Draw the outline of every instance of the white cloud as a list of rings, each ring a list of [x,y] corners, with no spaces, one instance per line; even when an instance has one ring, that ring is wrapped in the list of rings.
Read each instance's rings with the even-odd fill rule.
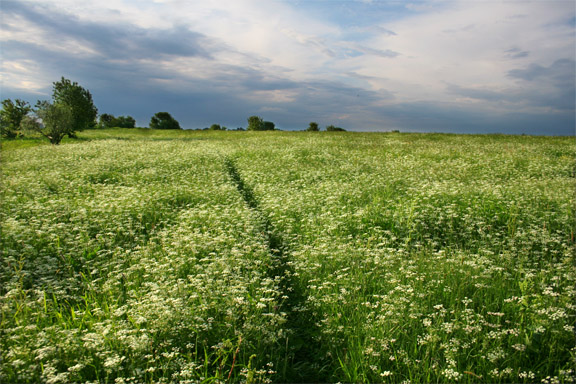
[[[494,88],[511,87],[515,84],[507,75],[508,71],[523,63],[534,62],[548,64],[562,57],[574,57],[574,39],[565,36],[571,29],[558,23],[566,14],[566,3],[533,2],[529,3],[459,2],[439,12],[424,13],[385,25],[397,35],[376,37],[369,42],[370,46],[399,52],[398,57],[386,65],[379,59],[365,60],[364,56],[358,59],[360,69],[355,72],[364,75],[390,79],[389,86],[396,91],[400,101],[429,100],[449,100],[451,96],[444,91],[447,83],[470,87]],[[507,55],[512,46],[531,53],[511,62]],[[374,86],[381,86],[383,82],[377,82]],[[523,17],[516,17],[521,10]]]

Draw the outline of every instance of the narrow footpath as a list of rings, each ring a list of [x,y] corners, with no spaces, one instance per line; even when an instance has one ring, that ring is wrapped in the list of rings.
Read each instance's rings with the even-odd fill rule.
[[[280,381],[287,382],[323,382],[327,379],[322,368],[326,366],[326,362],[322,362],[319,353],[320,349],[317,336],[319,331],[316,317],[307,307],[306,302],[307,296],[305,282],[300,281],[291,266],[289,248],[282,236],[262,209],[252,187],[244,181],[233,159],[225,158],[225,168],[230,178],[253,213],[256,220],[262,231],[270,257],[270,267],[268,271],[268,277],[275,279],[280,278],[280,287],[281,296],[286,298],[280,302],[279,311],[287,313],[287,322],[283,325],[286,329],[286,339],[279,341],[278,347],[284,349],[283,354],[287,358],[280,362],[275,362]]]

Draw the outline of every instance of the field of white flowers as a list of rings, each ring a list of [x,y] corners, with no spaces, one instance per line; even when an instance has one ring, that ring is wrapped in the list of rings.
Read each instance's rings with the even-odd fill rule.
[[[355,382],[521,382],[574,383],[576,302],[575,229],[576,146],[572,138],[406,134],[251,132],[156,132],[149,130],[83,131],[80,141],[70,141],[59,146],[3,143],[0,282],[0,382],[9,382]]]

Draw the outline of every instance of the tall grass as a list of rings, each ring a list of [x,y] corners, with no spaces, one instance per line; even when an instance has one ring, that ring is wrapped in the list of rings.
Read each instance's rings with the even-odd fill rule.
[[[239,382],[573,382],[575,357],[574,178],[576,148],[569,138],[403,134],[239,132],[170,132],[125,129],[82,132],[81,139],[56,146],[2,143],[2,219],[0,275],[1,382]]]

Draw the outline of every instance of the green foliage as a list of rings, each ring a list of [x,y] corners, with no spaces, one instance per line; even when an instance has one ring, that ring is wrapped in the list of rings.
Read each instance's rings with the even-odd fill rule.
[[[151,119],[149,127],[152,129],[181,129],[179,122],[172,117],[169,112],[157,112]]]
[[[210,130],[214,130],[218,131],[222,130],[223,131],[227,130],[227,128],[219,125],[220,124],[212,124],[209,129]]]
[[[99,127],[102,128],[110,128],[115,127],[115,115],[105,113],[100,115],[99,120]]]
[[[23,127],[29,131],[35,131],[48,138],[51,144],[58,145],[65,136],[73,132],[73,127],[76,121],[74,117],[73,109],[69,105],[61,103],[51,103],[46,101],[36,103],[36,114],[40,121],[30,117],[24,119]]]
[[[320,130],[319,129],[318,123],[314,122],[310,122],[309,124],[309,128],[308,126],[307,131],[312,131],[316,132]]]
[[[135,128],[136,121],[133,117],[129,116],[120,116],[116,117],[111,114],[101,114],[99,120],[99,127],[104,128],[115,128],[113,127],[122,128]]]
[[[326,131],[332,132],[337,131],[345,131],[345,129],[338,127],[333,126],[335,125],[330,125],[326,127]]]
[[[67,133],[72,136],[78,131],[95,127],[98,111],[93,102],[91,93],[86,89],[80,86],[77,82],[73,82],[63,77],[60,81],[53,83],[53,93],[52,98],[54,103],[68,106],[72,112],[73,121]]]
[[[271,131],[275,130],[275,124],[272,122],[268,121],[264,121],[263,123],[262,130],[267,131]]]
[[[247,130],[250,131],[259,131],[263,130],[263,120],[261,117],[257,116],[251,116],[246,120],[248,121],[248,125]]]
[[[30,113],[32,109],[28,102],[18,99],[13,101],[10,99],[6,99],[2,101],[2,110],[0,110],[0,134],[6,138],[13,138],[17,136],[17,132],[20,128],[21,123],[24,117]]]
[[[261,117],[257,116],[252,116],[248,118],[248,125],[247,130],[252,131],[260,131],[275,130],[275,124],[272,122],[268,121],[264,121]]]
[[[130,116],[119,116],[117,119],[116,126],[120,128],[135,128],[135,126],[136,122],[134,118]]]

